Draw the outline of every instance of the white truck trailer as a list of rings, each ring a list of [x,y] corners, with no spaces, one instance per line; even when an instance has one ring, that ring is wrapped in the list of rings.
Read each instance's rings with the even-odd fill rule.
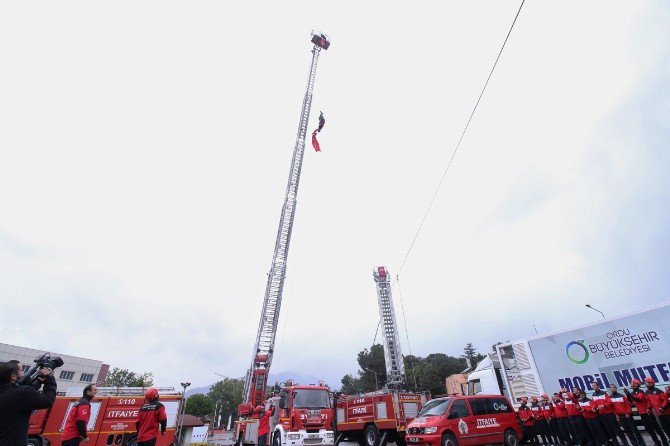
[[[621,388],[629,385],[632,378],[643,380],[647,375],[656,380],[660,388],[670,384],[670,301],[620,316],[607,318],[595,323],[497,345],[496,352],[488,355],[468,377],[468,393],[503,394],[516,404],[521,397],[539,396],[543,393],[551,394],[563,388],[571,389],[575,387],[591,392],[591,382],[598,382],[601,388],[606,389],[612,382]]]

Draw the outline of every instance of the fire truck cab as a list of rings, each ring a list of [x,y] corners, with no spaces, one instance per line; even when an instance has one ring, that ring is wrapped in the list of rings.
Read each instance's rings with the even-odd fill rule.
[[[321,385],[313,385],[305,386],[288,383],[280,392],[278,396],[268,398],[265,404],[265,411],[274,405],[275,411],[270,420],[270,433],[267,443],[273,446],[332,446],[334,438],[332,426],[333,412],[329,387]],[[258,418],[237,421],[235,425],[235,436],[238,446],[253,445],[258,445]]]

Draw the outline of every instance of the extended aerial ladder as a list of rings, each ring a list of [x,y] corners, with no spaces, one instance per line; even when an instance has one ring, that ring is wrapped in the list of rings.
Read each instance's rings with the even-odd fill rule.
[[[325,34],[312,32],[311,40],[313,44],[312,57],[305,96],[303,101],[287,186],[278,229],[272,262],[268,275],[262,310],[252,357],[252,361],[247,373],[244,390],[243,403],[238,409],[240,416],[249,416],[253,409],[264,402],[268,376],[274,351],[275,340],[281,305],[287,260],[294,219],[308,123],[311,107],[318,60],[321,49],[326,50],[330,45],[329,37]]]
[[[372,392],[352,395],[336,394],[335,402],[337,431],[335,437],[335,446],[345,440],[355,441],[364,446],[384,446],[389,442],[394,442],[399,446],[405,446],[405,433],[407,425],[415,417],[429,398],[428,392],[409,391],[405,389],[406,380],[402,353],[399,341],[399,333],[392,298],[390,277],[385,267],[381,266],[372,271],[376,286],[382,331],[387,380],[385,387]]]
[[[385,267],[381,266],[372,272],[376,285],[381,326],[384,343],[383,345],[387,375],[387,386],[390,388],[401,389],[405,384],[406,380],[402,353],[399,338],[396,318],[392,298],[390,277]]]

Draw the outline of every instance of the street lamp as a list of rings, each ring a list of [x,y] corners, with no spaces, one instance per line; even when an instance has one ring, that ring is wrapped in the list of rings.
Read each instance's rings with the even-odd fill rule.
[[[185,393],[187,388],[192,384],[189,382],[182,382],[181,385],[183,388],[183,394],[181,415],[178,420],[178,439],[174,441],[176,445],[183,441],[182,435],[183,425],[183,418],[185,413],[186,397]]]
[[[588,308],[592,309],[592,310],[596,311],[601,314],[604,319],[605,317],[604,313],[597,309],[593,307],[589,304],[584,305]]]

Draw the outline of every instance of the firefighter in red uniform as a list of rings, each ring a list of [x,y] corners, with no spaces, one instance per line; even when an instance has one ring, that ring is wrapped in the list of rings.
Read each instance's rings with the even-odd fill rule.
[[[578,401],[582,415],[588,427],[590,433],[593,440],[593,444],[597,446],[602,446],[608,444],[607,438],[600,420],[598,416],[598,410],[593,401],[586,397],[586,393],[584,391],[580,391],[580,397]]]
[[[522,422],[523,432],[523,438],[529,441],[530,444],[537,445],[538,443],[537,438],[534,427],[534,421],[533,412],[527,404],[528,401],[526,397],[522,397],[520,401],[521,403],[518,409],[518,413],[519,417]]]
[[[670,438],[670,413],[667,393],[655,387],[655,380],[649,376],[644,379],[647,389],[646,393],[649,400],[652,411],[652,413],[657,415],[662,428],[666,435]]]
[[[644,446],[644,442],[639,445],[638,439],[634,432],[637,430],[632,418],[632,411],[631,406],[626,396],[618,392],[618,388],[614,383],[609,386],[611,392],[609,396],[613,406],[615,416],[618,423],[624,430],[633,446]],[[619,436],[624,444],[627,443],[619,428],[618,430]]]
[[[637,379],[633,379],[631,382],[632,391],[630,392],[624,388],[624,392],[635,405],[641,418],[646,431],[648,432],[656,446],[668,446],[668,442],[659,425],[652,413],[652,408],[647,394],[640,388],[641,384],[641,381]]]
[[[63,446],[78,446],[82,440],[88,442],[87,427],[90,417],[91,408],[90,401],[96,396],[97,388],[94,384],[89,384],[84,388],[82,397],[71,409],[68,415],[61,439]]]
[[[613,405],[609,396],[610,395],[600,389],[599,385],[596,381],[591,384],[593,391],[591,398],[594,407],[596,408],[603,426],[605,434],[614,446],[620,446],[616,436],[621,435],[621,431],[615,417]]]
[[[559,439],[563,445],[577,444],[570,438],[570,431],[568,427],[569,421],[567,409],[565,404],[558,393],[553,394],[553,401],[556,427]]]
[[[167,416],[163,404],[158,401],[159,397],[158,390],[154,388],[149,388],[145,394],[145,402],[138,412],[138,417],[136,421],[137,437],[137,446],[154,446],[156,443],[159,427],[160,426],[161,435],[164,435],[167,425]]]
[[[588,439],[588,435],[585,440],[582,437],[582,430],[587,429],[579,410],[577,394],[578,394],[580,389],[574,388],[572,394],[564,387],[559,395],[565,406],[568,417],[565,424],[569,431],[573,444],[581,445],[586,443]]]
[[[534,426],[536,434],[539,435],[542,441],[542,445],[547,445],[549,436],[548,426],[543,414],[542,407],[538,402],[538,398],[534,396],[531,399],[531,404],[530,408],[532,412],[534,421]]]
[[[547,394],[541,394],[541,404],[543,415],[547,425],[547,433],[549,437],[549,444],[554,445],[560,445],[561,443],[558,437],[558,433],[556,428],[556,424],[554,408],[551,402],[549,402],[549,398]]]
[[[275,406],[271,405],[268,410],[263,413],[262,414],[259,420],[258,433],[258,446],[267,446],[268,442],[268,437],[270,430],[270,419],[274,413],[274,407]]]

